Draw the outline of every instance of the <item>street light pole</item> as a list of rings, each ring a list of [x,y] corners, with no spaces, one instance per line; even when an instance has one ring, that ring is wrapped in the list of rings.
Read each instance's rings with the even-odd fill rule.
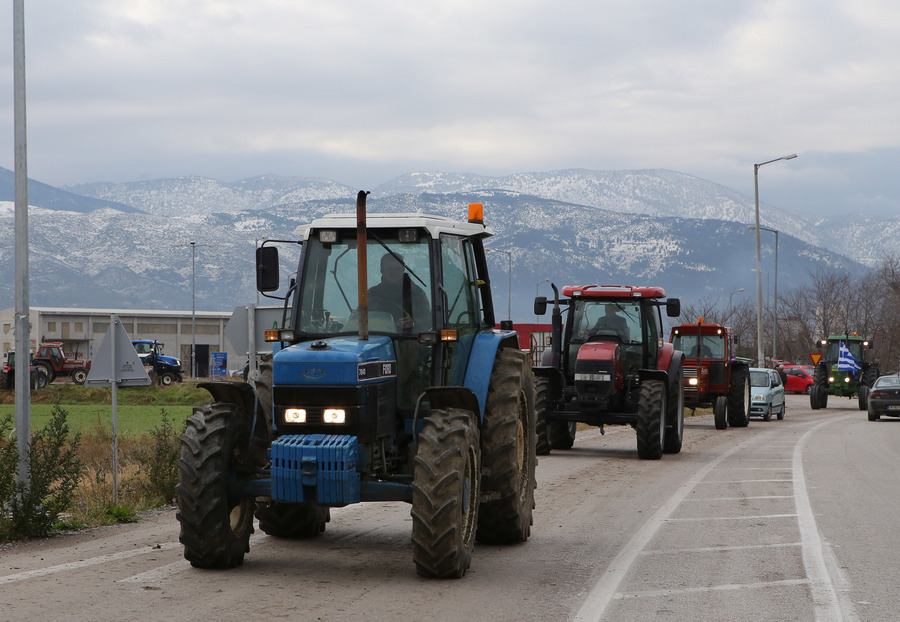
[[[760,163],[754,165],[755,218],[756,269],[757,283],[757,365],[762,367],[765,363],[763,340],[762,295],[760,236],[759,196],[758,187],[758,171],[761,166],[782,160],[788,160],[796,158],[798,154],[791,154]]]
[[[779,242],[778,238],[779,234],[778,230],[760,225],[761,230],[772,232],[775,234],[775,258],[774,281],[774,294],[773,317],[774,324],[773,327],[773,349],[772,358],[775,359],[777,354],[777,326],[778,322],[777,305],[778,300],[777,291],[778,259],[778,252]],[[756,228],[750,225],[747,229],[752,231]]]
[[[745,287],[744,289],[743,287],[732,291],[729,295],[729,312],[732,307],[732,298],[734,293],[737,293],[745,291]]]
[[[196,243],[192,240],[190,243],[192,254],[192,334],[191,357],[191,375],[192,379],[196,379],[196,321],[195,298],[195,251]]]

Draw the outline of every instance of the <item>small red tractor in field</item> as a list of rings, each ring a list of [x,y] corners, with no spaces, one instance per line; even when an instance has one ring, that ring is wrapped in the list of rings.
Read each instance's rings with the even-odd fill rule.
[[[91,362],[66,353],[63,349],[63,342],[42,342],[34,356],[33,363],[35,367],[42,367],[46,373],[47,382],[52,383],[57,377],[70,377],[75,384],[83,385],[87,377],[88,372],[91,366]]]
[[[535,367],[538,453],[547,454],[552,449],[570,449],[573,445],[578,422],[602,428],[609,423],[631,425],[636,430],[638,455],[642,459],[660,459],[663,453],[679,453],[682,447],[683,427],[683,354],[663,339],[661,307],[670,318],[680,316],[680,299],[661,300],[667,296],[662,288],[622,286],[567,286],[562,288],[562,300],[556,286],[551,284],[555,292],[551,324],[551,348],[544,353],[540,366]],[[548,301],[545,297],[537,297],[534,306],[535,315],[545,315]],[[567,307],[564,328],[561,309]]]
[[[746,427],[749,423],[750,402],[749,365],[735,357],[735,341],[732,328],[713,323],[704,323],[701,317],[696,324],[686,323],[672,328],[670,340],[674,348],[685,352],[684,371],[684,396],[685,406],[693,409],[699,407],[712,407],[716,429],[725,429],[730,425],[734,427]]]

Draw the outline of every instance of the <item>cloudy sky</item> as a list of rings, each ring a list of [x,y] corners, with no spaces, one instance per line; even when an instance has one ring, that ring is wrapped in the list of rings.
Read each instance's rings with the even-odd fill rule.
[[[364,189],[409,172],[431,170],[495,174],[575,168],[612,169],[666,168],[702,177],[753,196],[753,164],[796,152],[800,157],[760,168],[760,200],[801,212],[899,216],[900,109],[900,4],[893,0],[652,0],[317,0],[25,0],[29,177],[55,185],[199,175],[227,181],[268,173],[329,178]],[[7,45],[0,47],[0,66],[8,95],[0,101],[2,114],[0,167],[13,168],[12,7],[8,4],[0,19]]]

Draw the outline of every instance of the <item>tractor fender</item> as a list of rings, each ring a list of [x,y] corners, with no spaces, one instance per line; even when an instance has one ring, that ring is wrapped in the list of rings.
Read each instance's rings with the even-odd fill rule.
[[[669,378],[675,379],[680,365],[683,367],[683,362],[685,357],[683,351],[673,351],[672,355],[668,364],[668,369],[667,369]],[[673,387],[669,386],[669,390],[671,391]]]
[[[518,335],[513,331],[490,330],[481,332],[476,335],[470,352],[464,380],[464,386],[470,389],[476,396],[479,408],[476,412],[480,421],[483,421],[488,391],[494,364],[498,350],[502,347],[518,348]]]
[[[208,391],[216,402],[232,403],[243,407],[248,416],[252,417],[256,411],[257,396],[254,388],[248,383],[233,381],[220,381],[216,382],[200,382],[197,386]]]
[[[664,386],[668,389],[668,382],[669,375],[667,371],[656,369],[642,369],[638,371],[639,377],[641,382],[648,380],[658,380],[663,382]]]
[[[657,364],[657,369],[667,371],[671,374],[674,370],[672,365],[675,354],[674,345],[670,342],[665,342],[660,349]]]

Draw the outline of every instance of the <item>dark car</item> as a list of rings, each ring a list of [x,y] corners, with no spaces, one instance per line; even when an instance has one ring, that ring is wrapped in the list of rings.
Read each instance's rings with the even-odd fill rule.
[[[869,421],[878,421],[882,415],[896,417],[900,417],[900,375],[879,376],[871,388],[868,397],[868,417]]]

